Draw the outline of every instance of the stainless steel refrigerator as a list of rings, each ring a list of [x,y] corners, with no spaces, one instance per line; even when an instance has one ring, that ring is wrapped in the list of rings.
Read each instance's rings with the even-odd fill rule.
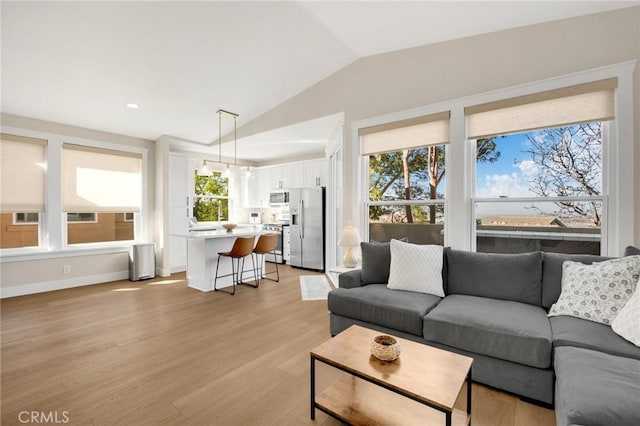
[[[296,267],[324,271],[325,267],[325,187],[311,187],[308,188],[289,189],[290,226],[290,265]]]

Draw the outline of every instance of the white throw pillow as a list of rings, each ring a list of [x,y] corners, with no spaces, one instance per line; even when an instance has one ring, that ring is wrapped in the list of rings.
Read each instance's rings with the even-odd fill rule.
[[[622,337],[635,345],[640,347],[640,286],[637,285],[635,291],[631,297],[620,311],[613,321],[611,325],[613,331]]]
[[[444,298],[442,274],[443,260],[443,247],[435,245],[419,245],[407,243],[392,239],[390,243],[391,259],[389,280],[387,287],[391,289],[411,291],[430,294]]]
[[[565,261],[563,265],[561,294],[558,300],[550,309],[548,316],[567,315],[605,324],[610,325],[635,291],[640,275],[640,256],[630,256],[586,265],[578,262]]]

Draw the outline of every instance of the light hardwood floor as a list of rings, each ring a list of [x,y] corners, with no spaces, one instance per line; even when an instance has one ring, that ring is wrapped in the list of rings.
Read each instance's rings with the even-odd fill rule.
[[[312,272],[282,267],[280,284],[266,281],[257,289],[241,286],[235,296],[219,293],[203,293],[187,287],[184,274],[135,283],[124,281],[1,300],[1,425],[20,424],[20,411],[57,412],[60,420],[67,413],[69,424],[107,425],[112,424],[231,425],[334,425],[339,423],[318,411],[315,423],[309,419],[309,351],[329,337],[326,301],[301,301],[298,276]],[[555,425],[553,411],[524,402],[513,396],[474,384],[473,426]],[[334,378],[335,371],[320,365],[317,370],[319,390]]]

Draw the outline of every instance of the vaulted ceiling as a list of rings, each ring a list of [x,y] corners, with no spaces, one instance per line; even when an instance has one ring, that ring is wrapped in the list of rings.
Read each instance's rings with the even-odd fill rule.
[[[223,108],[239,114],[238,125],[248,122],[359,58],[380,53],[537,23],[631,6],[639,2],[592,1],[538,2],[398,2],[307,2],[303,1],[219,2],[2,2],[2,112],[154,140],[164,134],[194,142],[200,148],[217,140],[218,124],[216,110]],[[238,158],[267,160],[293,151],[300,155],[322,149],[336,118],[329,118],[255,137],[253,141],[268,140],[271,148],[258,153],[250,141],[238,148]],[[232,129],[232,121],[224,120],[223,135]],[[128,102],[138,103],[139,109],[126,108]]]

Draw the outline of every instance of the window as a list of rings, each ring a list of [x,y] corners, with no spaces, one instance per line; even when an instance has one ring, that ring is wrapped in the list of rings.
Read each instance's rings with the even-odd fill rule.
[[[477,251],[518,253],[539,250],[559,252],[601,254],[602,226],[607,209],[603,183],[602,162],[608,120],[613,119],[613,90],[616,86],[616,79],[609,79],[474,107],[467,109],[469,135],[476,138],[477,154],[475,188],[475,242]],[[484,163],[480,161],[489,152],[493,157]]]
[[[406,238],[410,242],[418,244],[444,244],[444,226],[445,148],[449,138],[449,113],[446,112],[360,129],[362,154],[368,157],[368,233],[370,241],[388,241],[393,238]]]
[[[40,228],[39,213],[44,211],[44,194],[46,171],[45,153],[47,141],[38,139],[6,134],[0,134],[0,192],[2,196],[0,202],[0,224],[2,228],[0,239],[0,248],[5,249],[11,248],[36,247],[40,246]]]
[[[38,224],[39,222],[39,214],[37,213],[14,213],[14,217],[13,224]]]
[[[220,172],[214,171],[211,176],[199,176],[196,170],[195,175],[195,193],[193,211],[193,216],[199,221],[227,221],[229,217],[229,202],[228,193],[229,179]]]
[[[67,223],[86,223],[88,222],[93,223],[97,223],[97,213],[67,213]]]
[[[135,240],[134,222],[125,220],[125,214],[133,215],[140,211],[142,194],[141,155],[120,151],[109,150],[69,144],[64,144],[62,152],[62,201],[67,221],[67,244],[79,244]]]

